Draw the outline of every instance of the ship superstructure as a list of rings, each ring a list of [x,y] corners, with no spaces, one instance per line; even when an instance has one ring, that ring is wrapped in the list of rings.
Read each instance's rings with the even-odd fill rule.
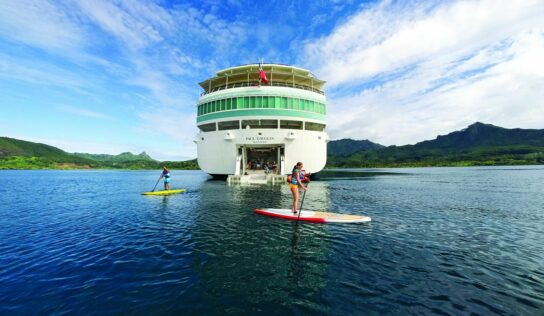
[[[199,168],[215,177],[254,175],[284,175],[290,173],[292,166],[302,160],[306,172],[314,173],[320,171],[326,163],[328,136],[325,131],[326,123],[326,99],[323,91],[324,81],[317,79],[310,71],[292,66],[276,64],[248,64],[218,71],[215,76],[200,83],[203,90],[197,105],[197,124],[199,131],[195,139],[197,146]],[[264,80],[262,72],[267,75]]]

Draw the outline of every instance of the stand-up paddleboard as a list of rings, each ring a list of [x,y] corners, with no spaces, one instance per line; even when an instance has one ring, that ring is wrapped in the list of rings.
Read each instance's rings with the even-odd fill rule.
[[[168,195],[182,193],[186,191],[185,189],[174,189],[172,190],[168,190],[148,192],[143,192],[142,195]]]
[[[371,218],[367,216],[352,215],[333,213],[327,212],[311,211],[307,211],[303,210],[299,217],[298,214],[293,214],[292,209],[274,209],[270,208],[268,209],[255,209],[254,211],[259,214],[274,217],[292,220],[300,219],[302,221],[306,221],[324,223],[353,223],[370,222]]]

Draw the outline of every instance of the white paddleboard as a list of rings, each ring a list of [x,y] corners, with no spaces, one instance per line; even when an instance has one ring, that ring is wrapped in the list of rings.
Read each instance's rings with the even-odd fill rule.
[[[294,220],[300,219],[302,221],[306,221],[324,223],[353,223],[370,222],[371,218],[367,216],[353,215],[326,212],[312,211],[307,211],[303,210],[299,217],[298,214],[293,214],[292,209],[277,209],[270,208],[266,209],[255,209],[254,212],[258,214],[285,219]]]

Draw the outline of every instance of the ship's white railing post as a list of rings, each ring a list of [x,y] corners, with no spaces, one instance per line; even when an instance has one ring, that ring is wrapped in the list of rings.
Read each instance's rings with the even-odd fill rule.
[[[237,155],[236,162],[235,175],[241,175],[240,168],[242,158],[241,155]]]
[[[242,148],[242,173],[239,175],[244,175],[246,174],[247,158],[247,153],[246,148],[244,145]]]
[[[285,174],[285,163],[284,158],[285,160],[284,156],[281,156],[280,163],[280,174],[283,174],[281,175]]]

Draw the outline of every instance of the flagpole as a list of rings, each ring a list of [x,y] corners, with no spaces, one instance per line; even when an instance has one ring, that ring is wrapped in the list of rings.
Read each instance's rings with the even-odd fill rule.
[[[265,84],[268,84],[269,81],[268,80],[262,66],[263,62],[264,62],[262,58],[259,64],[259,87],[260,87],[262,82],[264,81]]]
[[[260,73],[262,69],[263,58],[261,56],[261,60],[259,64],[259,87],[261,87],[262,80],[261,75],[261,73]]]

